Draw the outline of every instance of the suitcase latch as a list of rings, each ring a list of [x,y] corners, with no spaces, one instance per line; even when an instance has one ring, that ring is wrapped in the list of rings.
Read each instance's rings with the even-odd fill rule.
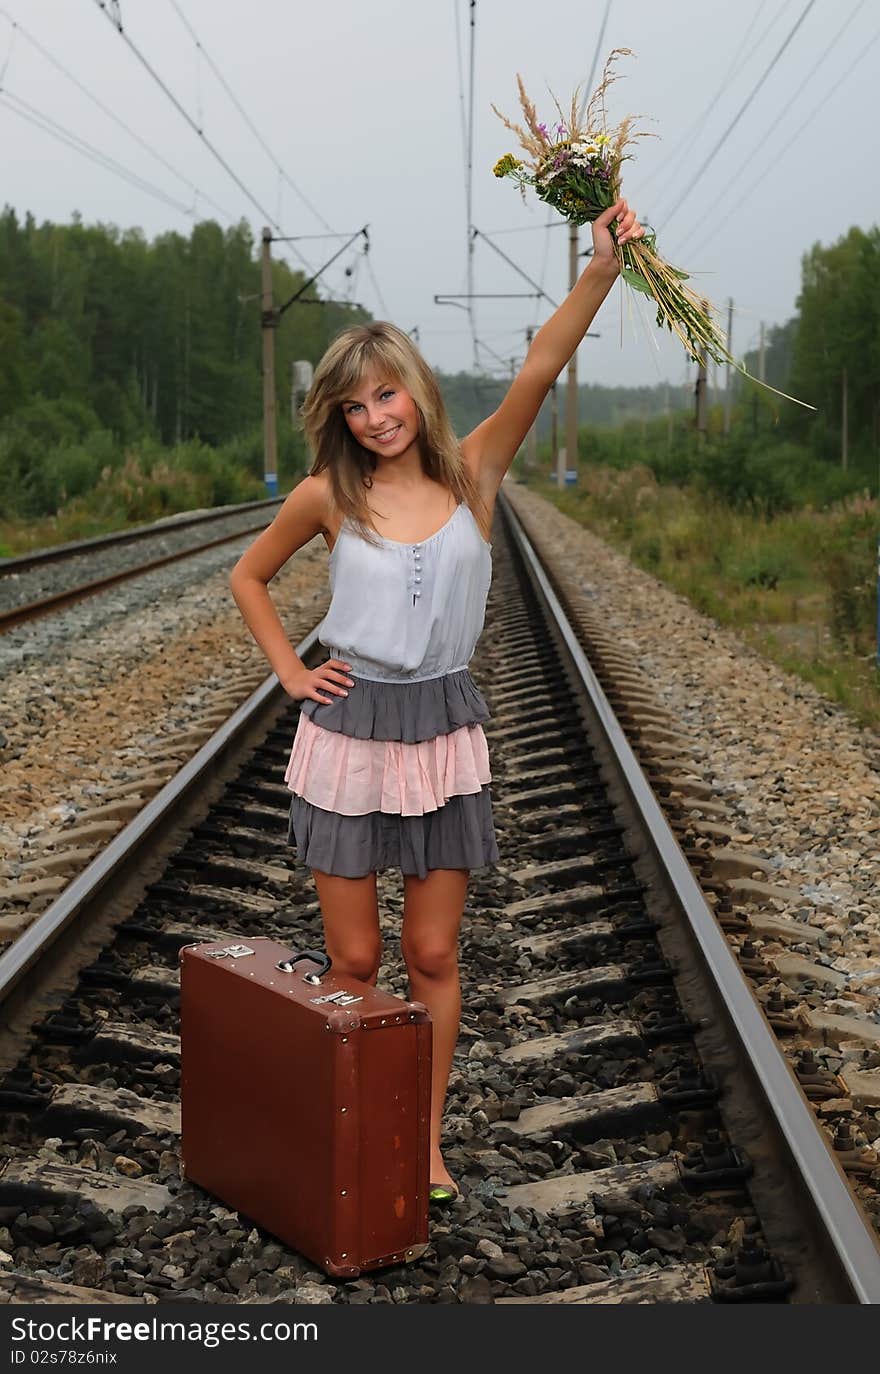
[[[329,1003],[339,1006],[346,1006],[362,1001],[364,996],[348,994],[343,991],[338,991],[333,993],[328,993],[309,1000],[311,1004],[319,1005]]]
[[[255,950],[248,946],[243,944],[230,944],[220,949],[205,951],[208,957],[217,958],[231,957],[235,959],[256,954]]]

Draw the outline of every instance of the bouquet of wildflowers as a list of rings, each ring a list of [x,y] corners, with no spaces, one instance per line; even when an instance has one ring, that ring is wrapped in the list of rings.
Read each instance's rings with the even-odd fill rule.
[[[618,125],[608,130],[604,94],[616,78],[612,66],[619,55],[631,55],[629,48],[614,49],[607,59],[601,82],[580,116],[576,91],[567,116],[553,97],[559,119],[551,128],[538,120],[536,108],[527,95],[520,77],[516,77],[526,128],[512,122],[493,105],[493,109],[508,129],[515,133],[527,158],[504,154],[494,166],[494,175],[516,181],[525,200],[525,186],[532,187],[540,199],[578,227],[592,221],[621,198],[621,166],[632,156],[624,151],[638,139],[655,135],[632,131],[637,116],[626,115]],[[655,233],[646,225],[644,235],[616,247],[621,276],[629,286],[651,298],[657,305],[656,323],[675,333],[692,359],[700,363],[704,353],[718,364],[730,363],[749,377],[731,355],[708,302],[685,285],[689,274],[667,263],[657,252]],[[614,240],[615,224],[609,227]]]

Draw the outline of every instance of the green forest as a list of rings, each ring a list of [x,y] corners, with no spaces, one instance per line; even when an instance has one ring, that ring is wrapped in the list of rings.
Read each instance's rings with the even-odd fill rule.
[[[260,248],[246,222],[225,230],[209,219],[194,226],[189,236],[171,231],[149,241],[140,230],[100,225],[38,223],[6,206],[0,218],[0,498],[4,522],[35,522],[77,509],[105,521],[143,520],[190,505],[232,501],[262,495]],[[721,406],[710,414],[709,443],[698,452],[694,445],[692,396],[678,387],[606,388],[588,384],[580,388],[580,462],[647,462],[669,480],[687,480],[698,455],[701,469],[716,467],[725,490],[761,499],[761,482],[753,474],[780,445],[786,473],[810,472],[810,500],[821,499],[826,471],[829,500],[840,494],[845,396],[847,443],[845,489],[876,489],[880,428],[880,230],[853,228],[832,246],[816,245],[804,256],[796,316],[769,331],[765,356],[766,381],[817,405],[816,413],[777,399],[737,376],[733,432],[720,443]],[[290,413],[291,364],[297,359],[317,360],[337,330],[369,316],[360,307],[325,299],[319,282],[285,313],[275,334],[281,489],[285,490],[305,471],[306,454]],[[461,373],[439,377],[456,430],[464,434],[498,404],[507,382]],[[305,284],[304,274],[277,260],[273,264],[274,300],[281,304]],[[551,407],[546,403],[538,424],[545,460]],[[559,384],[558,414],[564,417],[565,387]],[[755,374],[760,360],[749,354],[744,365]]]

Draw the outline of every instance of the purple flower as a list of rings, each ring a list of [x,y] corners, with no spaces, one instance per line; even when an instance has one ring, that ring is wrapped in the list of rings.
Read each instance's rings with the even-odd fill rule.
[[[558,135],[564,136],[566,132],[565,124],[559,123],[556,127]]]
[[[546,136],[548,132],[546,125],[542,123],[537,126],[539,131],[542,135]]]

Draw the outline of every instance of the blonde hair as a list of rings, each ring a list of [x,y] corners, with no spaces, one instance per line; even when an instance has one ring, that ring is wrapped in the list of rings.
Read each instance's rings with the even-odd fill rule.
[[[351,433],[342,410],[342,401],[353,393],[372,371],[398,383],[410,394],[419,416],[419,442],[424,474],[447,488],[458,501],[482,512],[484,529],[489,513],[463,458],[458,441],[453,432],[434,373],[406,334],[389,322],[374,321],[345,330],[331,343],[316,368],[313,383],[301,409],[305,434],[313,459],[310,475],[328,474],[333,502],[343,517],[349,517],[362,537],[372,544],[375,532],[364,492],[372,486],[372,475],[377,465],[376,456],[359,444]]]

